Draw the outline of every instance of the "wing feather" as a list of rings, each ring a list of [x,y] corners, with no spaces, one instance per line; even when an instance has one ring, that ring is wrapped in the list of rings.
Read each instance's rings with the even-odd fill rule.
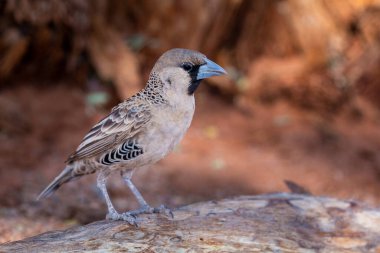
[[[151,111],[149,110],[149,106],[141,101],[127,101],[119,105],[113,109],[111,113],[92,128],[82,141],[75,152],[68,158],[68,162],[70,162],[98,155],[111,149],[118,145],[122,142],[135,136],[140,133],[151,117]]]

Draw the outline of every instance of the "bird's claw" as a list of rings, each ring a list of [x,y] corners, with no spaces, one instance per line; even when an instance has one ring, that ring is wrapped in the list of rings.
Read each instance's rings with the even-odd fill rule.
[[[135,217],[136,217],[140,214],[154,214],[152,213],[158,214],[162,214],[168,217],[173,218],[174,218],[174,215],[171,209],[168,208],[164,205],[160,205],[159,207],[153,208],[148,205],[144,206],[142,206],[138,209],[127,212],[125,213]]]
[[[128,213],[128,212],[120,214],[116,212],[111,212],[113,213],[108,213],[106,217],[107,220],[121,220],[126,221],[131,225],[138,227],[137,221],[137,217],[134,215]]]
[[[129,213],[125,213],[121,214],[121,216],[122,220],[126,221],[130,224],[136,226],[134,227],[138,227],[138,218],[136,216],[128,214]]]
[[[164,214],[164,215],[173,219],[174,217],[172,210],[163,205],[160,206],[156,208],[153,208],[148,205],[144,206],[143,206],[138,209],[119,214],[119,213],[115,211],[113,212],[109,212],[106,217],[107,220],[121,220],[126,221],[130,224],[135,226],[138,227],[138,220],[137,216],[140,214],[154,214],[152,213],[159,214]]]
[[[172,210],[169,208],[168,208],[164,205],[160,205],[159,207],[155,208],[153,208],[153,213],[163,214],[167,216],[167,217],[171,217],[172,219],[174,218],[174,214]]]
[[[146,206],[142,206],[138,209],[127,212],[124,214],[128,214],[135,217],[140,214],[149,214],[153,213],[154,208],[153,208],[148,205],[144,205]]]

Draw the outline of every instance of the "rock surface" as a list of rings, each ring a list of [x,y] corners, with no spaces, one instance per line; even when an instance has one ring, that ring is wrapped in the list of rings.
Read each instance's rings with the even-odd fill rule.
[[[329,198],[297,194],[279,193],[255,196],[245,196],[217,201],[203,202],[183,207],[174,211],[174,218],[156,214],[139,216],[139,227],[135,227],[121,221],[101,221],[60,231],[49,232],[19,241],[7,243],[0,245],[0,252],[156,252],[232,252],[236,251],[243,252],[380,252],[380,211],[353,201],[346,201]]]

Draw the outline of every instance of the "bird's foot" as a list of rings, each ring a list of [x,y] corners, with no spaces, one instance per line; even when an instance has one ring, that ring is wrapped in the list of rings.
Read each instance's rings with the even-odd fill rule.
[[[138,226],[137,221],[138,221],[136,216],[129,214],[128,213],[128,212],[120,214],[115,211],[113,212],[109,212],[106,217],[107,220],[120,220],[127,221],[128,223],[137,227]]]
[[[174,218],[174,214],[173,214],[172,210],[163,205],[160,206],[156,208],[153,208],[148,205],[144,205],[138,209],[126,212],[121,214],[115,211],[112,211],[107,214],[106,219],[109,220],[123,220],[128,222],[128,223],[137,227],[138,225],[138,220],[137,216],[140,214],[154,214],[152,213],[158,214],[162,214],[168,217],[173,218]]]
[[[140,214],[149,214],[153,213],[154,208],[153,208],[148,205],[143,205],[145,206],[142,206],[138,209],[126,212],[125,214],[132,215],[132,216],[136,216]]]
[[[140,214],[154,214],[152,213],[159,214],[164,214],[164,215],[169,217],[174,218],[174,214],[173,214],[172,210],[163,205],[160,206],[156,208],[153,208],[148,205],[143,205],[145,206],[142,206],[138,209],[127,212],[124,214],[130,214],[128,215],[136,216]]]
[[[164,214],[164,215],[173,219],[174,218],[174,214],[171,209],[167,207],[164,205],[160,205],[159,207],[155,208],[153,208],[153,213]]]

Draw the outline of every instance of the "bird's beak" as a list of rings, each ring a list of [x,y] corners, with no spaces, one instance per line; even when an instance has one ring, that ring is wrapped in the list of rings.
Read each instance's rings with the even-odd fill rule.
[[[200,80],[214,76],[219,76],[227,73],[223,68],[214,62],[206,58],[205,60],[206,62],[205,64],[200,66],[197,76],[197,80]]]

